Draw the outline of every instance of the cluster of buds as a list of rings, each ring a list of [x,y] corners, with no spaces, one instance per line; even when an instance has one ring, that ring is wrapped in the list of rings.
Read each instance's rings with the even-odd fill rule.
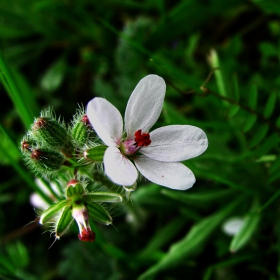
[[[52,177],[64,166],[77,166],[85,163],[86,162],[102,162],[105,149],[103,146],[94,144],[92,148],[93,143],[92,139],[96,136],[94,131],[90,125],[87,117],[83,109],[79,109],[70,125],[67,127],[65,123],[59,119],[55,118],[51,110],[43,111],[40,116],[41,117],[36,118],[30,129],[24,137],[21,143],[21,150],[27,165],[35,174],[47,177]]]
[[[99,163],[103,162],[103,157],[107,147],[102,144],[96,135],[83,109],[80,108],[75,115],[69,126],[59,119],[55,118],[53,113],[49,110],[41,112],[40,117],[36,118],[30,129],[24,137],[21,143],[21,150],[25,161],[28,167],[37,175],[48,179],[53,178],[63,181],[65,177],[80,178],[84,177],[79,172],[86,174],[94,173],[95,167],[95,163]],[[104,203],[121,202],[123,197],[117,193],[107,192],[89,192],[86,187],[85,183],[72,178],[62,189],[64,196],[56,196],[58,200],[44,210],[40,216],[39,221],[43,226],[51,223],[54,227],[55,238],[58,239],[64,234],[73,222],[75,220],[79,228],[79,232],[78,236],[81,241],[91,242],[95,240],[95,233],[91,230],[90,219],[101,224],[108,225],[112,224],[112,219],[109,213],[103,205]],[[91,176],[84,176],[92,180]]]
[[[58,239],[67,231],[75,219],[79,229],[78,237],[81,241],[92,242],[95,240],[95,234],[91,229],[89,219],[104,225],[109,225],[112,223],[112,219],[109,213],[101,203],[113,203],[122,201],[122,196],[116,193],[104,192],[88,192],[85,185],[81,182],[73,178],[67,185],[65,193],[65,199],[53,204],[40,215],[40,224],[45,225],[49,223],[54,224],[54,228],[55,238]]]

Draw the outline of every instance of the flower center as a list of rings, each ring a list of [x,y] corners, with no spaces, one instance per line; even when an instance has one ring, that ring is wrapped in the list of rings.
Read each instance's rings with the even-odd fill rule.
[[[139,131],[136,131],[134,135],[135,137],[134,139],[138,147],[147,146],[149,146],[151,143],[150,137],[149,133],[142,133],[142,130],[137,130]]]
[[[133,155],[141,149],[141,148],[145,146],[149,146],[151,143],[150,137],[149,133],[142,133],[142,130],[139,130],[134,133],[134,138],[132,139],[125,140],[121,145],[121,150],[124,155],[131,156]]]

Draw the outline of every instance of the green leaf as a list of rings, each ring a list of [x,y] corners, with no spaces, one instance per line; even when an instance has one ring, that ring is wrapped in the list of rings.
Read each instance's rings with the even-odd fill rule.
[[[41,85],[43,89],[49,91],[53,91],[55,90],[62,84],[63,80],[66,70],[66,64],[64,60],[62,59],[60,60],[59,60],[50,66],[50,67],[44,75],[41,81]]]
[[[139,255],[139,258],[142,259],[148,258],[152,255],[158,250],[166,244],[183,228],[185,224],[185,220],[180,216],[167,224],[166,226],[160,228],[156,233],[150,240],[143,250]]]
[[[255,110],[257,105],[258,94],[257,87],[255,84],[252,84],[249,92],[248,99],[248,104],[251,109]]]
[[[238,112],[240,108],[241,107],[237,104],[233,104],[232,106],[231,104],[228,112],[228,117],[231,118],[235,116]]]
[[[280,174],[279,170],[274,171],[276,172],[271,172],[269,178],[267,182],[270,184],[277,180],[279,177],[280,179]]]
[[[264,162],[268,162],[275,161],[276,159],[276,155],[272,155],[268,154],[269,155],[264,155],[260,157],[260,158],[255,161],[259,163]]]
[[[248,132],[253,126],[257,119],[257,116],[253,114],[250,114],[246,119],[244,124],[243,129],[244,132]]]
[[[280,154],[275,161],[271,166],[269,169],[269,172],[270,174],[274,172],[280,168]]]
[[[109,203],[110,202],[122,202],[122,196],[118,194],[114,193],[104,192],[97,192],[93,193],[90,193],[83,196],[86,202],[99,202],[97,203],[105,202]]]
[[[198,252],[203,244],[210,236],[213,232],[226,217],[239,205],[241,200],[237,200],[230,204],[226,207],[212,215],[202,220],[193,226],[185,237],[179,241],[173,244],[169,250],[163,258],[159,262],[152,266],[137,279],[140,280],[149,279],[152,277],[158,272],[165,269],[172,267],[180,262],[180,260],[183,260],[190,255]]]
[[[266,135],[268,131],[269,127],[267,124],[263,124],[265,125],[260,125],[255,134],[251,140],[249,144],[250,148],[254,147],[256,145],[262,141]]]
[[[237,102],[238,102],[240,98],[240,93],[238,81],[237,75],[235,75],[237,74],[233,75],[233,100]]]
[[[263,114],[265,118],[269,118],[273,112],[275,105],[277,96],[276,92],[273,92],[268,99],[264,109],[264,113]]]
[[[258,158],[259,157],[260,157],[267,153],[280,142],[280,137],[278,133],[273,133],[267,138],[259,149],[256,154]]]
[[[205,203],[212,202],[214,202],[218,200],[224,199],[230,195],[232,195],[233,191],[231,190],[208,191],[207,191],[199,193],[182,193],[181,191],[177,191],[165,189],[161,191],[162,194],[175,200],[183,203],[187,205],[194,205],[201,204],[205,205]]]
[[[230,250],[231,252],[235,252],[239,250],[243,247],[249,242],[259,223],[260,219],[260,213],[258,213],[259,205],[258,201],[256,199],[253,203],[249,212],[246,216],[244,220],[244,223],[240,230],[233,238],[230,245]]]
[[[279,129],[280,127],[280,116],[279,116],[276,121],[276,125]]]
[[[218,89],[220,95],[225,97],[228,96],[224,79],[223,74],[220,68],[221,67],[219,58],[217,52],[213,49],[211,49],[209,57],[209,61],[211,65],[211,67],[215,69],[214,74],[215,76]],[[223,100],[223,104],[226,106],[228,106],[228,102],[224,101]]]
[[[23,123],[26,129],[28,129],[33,120],[33,115],[30,108],[29,104],[26,101],[23,95],[15,81],[13,74],[5,60],[4,56],[0,50],[0,80],[5,88],[5,89],[13,103],[15,108],[16,108],[18,115]]]

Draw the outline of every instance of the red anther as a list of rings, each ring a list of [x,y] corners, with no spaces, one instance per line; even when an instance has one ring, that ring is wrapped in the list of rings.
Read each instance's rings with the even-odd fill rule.
[[[136,131],[134,135],[135,137],[134,139],[137,144],[137,146],[141,147],[144,146],[149,146],[151,143],[150,137],[149,133],[142,133],[142,130],[137,130],[139,131]]]
[[[81,120],[85,125],[90,125],[90,123],[87,115],[84,115]]]
[[[79,233],[78,236],[79,240],[86,242],[94,242],[95,238],[95,233],[89,228],[86,229],[85,227],[82,231],[82,233]]]

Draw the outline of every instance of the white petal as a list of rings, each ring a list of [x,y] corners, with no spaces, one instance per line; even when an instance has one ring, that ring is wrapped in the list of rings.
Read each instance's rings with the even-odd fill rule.
[[[101,139],[106,145],[110,146],[114,146],[119,143],[122,136],[123,128],[123,122],[122,117],[120,113],[116,107],[115,107],[109,102],[106,99],[97,97],[93,99],[88,103],[86,112],[90,122],[96,132]]]
[[[137,179],[138,175],[137,171],[135,167],[132,162],[122,155],[118,148],[114,147],[110,147],[105,151],[104,158],[104,162],[105,172],[107,175],[114,183],[125,186],[130,186],[134,184]]]
[[[181,163],[172,163],[156,161],[153,160],[144,156],[141,156],[137,158],[136,157],[135,162],[136,166],[142,174],[145,177],[151,181],[160,185],[173,189],[181,190],[185,190],[192,187],[195,182],[195,177],[191,170]]]
[[[39,194],[35,193],[32,193],[30,197],[30,201],[31,205],[35,207],[36,208],[43,209],[47,209],[49,205],[45,202]]]
[[[233,217],[227,220],[226,220],[222,226],[223,231],[227,234],[227,235],[232,236],[236,235],[241,229],[244,223],[244,218],[238,217]]]
[[[158,119],[162,110],[163,102],[165,94],[166,86],[164,80],[160,77],[156,75],[148,75],[139,82],[134,90],[131,95],[126,108],[125,117],[125,126],[128,138],[132,137],[137,130],[143,130],[143,132],[148,132],[149,130],[154,124]]]
[[[169,162],[173,162],[186,160],[200,155],[206,150],[208,146],[208,142],[207,137],[203,130],[197,127],[188,125],[171,125],[156,129],[150,133],[151,144],[147,147],[143,147],[140,151],[143,154],[152,159],[160,161]]]

